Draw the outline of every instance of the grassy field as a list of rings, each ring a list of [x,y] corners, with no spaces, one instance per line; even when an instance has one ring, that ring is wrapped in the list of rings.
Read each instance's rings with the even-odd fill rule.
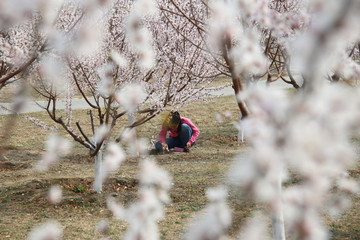
[[[96,223],[102,219],[110,219],[110,239],[119,239],[126,228],[126,223],[114,220],[106,208],[105,203],[106,197],[110,195],[116,197],[117,201],[126,206],[136,199],[138,159],[134,157],[128,158],[121,168],[108,179],[101,194],[94,193],[91,189],[94,173],[94,160],[88,156],[88,151],[78,144],[74,143],[72,153],[62,159],[59,165],[44,173],[34,172],[33,167],[44,152],[44,142],[49,132],[34,126],[26,120],[20,117],[16,119],[13,134],[6,146],[5,161],[0,162],[0,239],[25,239],[31,228],[48,219],[56,219],[64,226],[64,239],[97,239],[101,237],[95,230]],[[188,223],[207,203],[205,195],[206,189],[224,183],[226,179],[226,174],[232,163],[235,155],[246,151],[247,147],[245,143],[236,142],[237,132],[231,121],[236,120],[238,111],[233,97],[229,96],[204,103],[196,103],[181,110],[181,114],[192,119],[201,130],[201,134],[191,153],[176,153],[153,156],[162,167],[169,171],[173,178],[173,186],[170,192],[172,202],[167,206],[166,217],[160,224],[162,239],[181,239]],[[331,220],[323,216],[333,235],[332,239],[350,239],[354,240],[360,238],[360,197],[356,196],[353,199],[354,204],[342,217],[336,220]],[[229,198],[229,203],[233,211],[233,224],[229,230],[229,236],[236,236],[242,224],[253,213],[259,210],[267,211],[266,207],[241,197],[232,188]],[[158,135],[162,117],[158,117],[138,128],[138,136],[150,138]],[[63,189],[63,201],[58,205],[51,205],[47,202],[46,195],[49,187],[54,184],[59,184]],[[221,124],[215,121],[214,113],[230,111],[233,115]],[[86,111],[75,111],[75,120],[80,118],[82,123],[87,123]],[[29,114],[51,125],[45,113]],[[355,178],[360,176],[360,165],[350,171]],[[10,116],[0,116],[0,126],[4,126]]]

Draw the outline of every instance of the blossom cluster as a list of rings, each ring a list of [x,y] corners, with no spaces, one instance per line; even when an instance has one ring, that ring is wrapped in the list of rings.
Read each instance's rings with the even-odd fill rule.
[[[10,70],[4,72],[6,78],[19,70],[19,78],[30,78],[44,88],[40,91],[47,99],[53,111],[46,109],[53,120],[58,123],[77,141],[96,152],[95,190],[100,191],[103,183],[110,173],[117,170],[126,157],[123,149],[109,141],[113,127],[120,116],[120,105],[128,115],[130,127],[137,123],[135,113],[145,102],[151,105],[144,120],[149,120],[168,106],[182,105],[206,96],[203,89],[219,74],[235,77],[267,74],[269,65],[265,53],[268,49],[264,39],[274,39],[279,49],[289,55],[292,62],[298,66],[305,80],[304,91],[289,100],[269,91],[261,89],[251,90],[238,97],[249,102],[251,115],[240,124],[241,129],[246,129],[246,139],[251,147],[247,155],[239,155],[235,166],[229,174],[229,182],[241,188],[245,195],[267,204],[275,217],[274,225],[285,220],[287,229],[301,239],[327,239],[328,233],[320,220],[320,209],[328,204],[330,213],[337,216],[350,202],[348,194],[359,192],[358,183],[347,176],[346,169],[354,164],[354,152],[348,139],[358,130],[359,108],[358,91],[338,86],[327,86],[323,77],[335,73],[345,78],[359,78],[359,64],[349,59],[346,50],[350,43],[358,42],[360,34],[358,28],[360,6],[358,0],[272,1],[258,0],[213,1],[208,5],[203,1],[152,1],[148,0],[88,1],[40,1],[6,0],[0,2],[1,53],[0,60]],[[124,239],[160,239],[158,221],[164,217],[164,204],[169,203],[170,176],[152,160],[140,159],[139,199],[128,208],[117,205],[113,200],[108,199],[108,207],[115,216],[130,223]],[[223,239],[231,222],[230,210],[226,203],[227,192],[220,188],[208,191],[209,204],[195,226],[190,228],[187,239]],[[71,90],[68,86],[68,120],[65,124],[61,117],[56,116],[57,89],[67,85],[63,83],[72,83],[83,95],[90,107],[97,110],[99,123],[96,130],[92,118],[93,136],[88,138],[78,124],[79,135],[71,125]],[[68,142],[57,136],[50,136],[43,159],[39,161],[39,170],[48,170],[69,147]],[[33,230],[28,239],[58,239],[61,235],[61,227],[54,221]],[[126,129],[120,136],[142,156],[147,154],[143,139],[138,140],[135,131]],[[260,225],[249,222],[240,239],[257,239],[263,236],[265,226],[262,220]],[[62,190],[55,186],[49,190],[48,200],[56,205],[61,200]],[[299,177],[301,181],[282,189],[282,185],[292,175]],[[333,197],[329,191],[335,185],[342,193]],[[106,232],[107,224],[103,222],[98,225],[99,231]],[[89,102],[88,93],[95,101]]]
[[[51,167],[57,163],[60,157],[65,155],[69,153],[70,151],[71,146],[71,142],[65,138],[57,135],[55,134],[51,134],[47,139],[45,149],[46,151],[43,156],[41,160],[40,159],[37,165],[37,169],[40,171],[46,171]]]
[[[145,159],[140,162],[139,177],[139,182],[138,201],[134,202],[127,209],[117,204],[113,199],[109,198],[107,202],[108,208],[117,219],[128,221],[129,226],[123,238],[129,240],[136,239],[159,239],[160,237],[158,226],[158,222],[164,218],[164,204],[169,203],[170,199],[169,200],[168,192],[171,186],[171,179],[169,175],[165,170],[158,166],[154,160],[150,159]]]
[[[221,237],[226,235],[227,228],[231,225],[232,221],[232,214],[230,209],[226,202],[227,197],[228,193],[224,186],[220,186],[215,188],[209,188],[206,193],[208,198],[209,202],[204,211],[198,219],[193,220],[193,222],[188,230],[187,235],[185,239],[190,240],[213,239],[222,239]]]
[[[113,142],[111,142],[106,144],[106,153],[104,157],[103,158],[102,151],[97,155],[96,162],[95,177],[93,185],[95,191],[100,192],[102,191],[102,187],[106,179],[111,173],[116,171],[125,160],[126,156],[126,155],[122,148],[117,144]]]
[[[273,93],[267,89],[252,89],[247,97],[251,100],[252,115],[245,120],[246,138],[251,148],[246,155],[239,155],[236,163],[229,174],[229,181],[239,187],[245,195],[268,204],[274,212],[283,209],[286,228],[301,239],[327,239],[328,235],[326,228],[322,225],[319,209],[336,215],[349,206],[349,193],[359,193],[359,186],[357,182],[347,176],[346,170],[355,164],[354,147],[350,144],[350,139],[359,129],[358,119],[360,115],[359,109],[360,103],[357,97],[358,91],[336,85],[323,87],[313,94],[296,96],[289,100],[277,92]],[[295,176],[300,182],[281,189],[280,184]],[[336,185],[339,191],[333,195],[329,192]]]
[[[136,0],[129,14],[127,21],[127,35],[130,46],[132,46],[138,55],[139,59],[138,63],[141,68],[146,70],[152,68],[155,64],[155,60],[156,58],[154,50],[152,46],[152,34],[149,29],[145,27],[142,21],[143,17],[156,17],[158,14],[157,1],[153,0]]]

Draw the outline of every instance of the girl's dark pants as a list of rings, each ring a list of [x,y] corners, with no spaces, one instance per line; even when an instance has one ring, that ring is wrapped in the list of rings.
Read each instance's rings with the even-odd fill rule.
[[[190,139],[192,135],[192,130],[188,124],[183,124],[182,123],[181,128],[179,135],[176,137],[172,137],[166,138],[166,142],[168,146],[169,149],[177,147],[182,148],[184,148]],[[155,145],[155,147],[158,151],[162,151],[162,144],[158,141]]]

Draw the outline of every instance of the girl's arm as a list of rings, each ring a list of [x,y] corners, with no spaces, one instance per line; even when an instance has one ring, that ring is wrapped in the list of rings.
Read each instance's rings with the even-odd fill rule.
[[[190,119],[183,117],[183,123],[188,124],[192,130],[192,135],[189,141],[192,144],[196,141],[200,133],[200,131],[196,126]]]
[[[167,128],[166,128],[165,124],[163,124],[160,132],[158,136],[158,138],[160,143],[165,143],[166,141]]]

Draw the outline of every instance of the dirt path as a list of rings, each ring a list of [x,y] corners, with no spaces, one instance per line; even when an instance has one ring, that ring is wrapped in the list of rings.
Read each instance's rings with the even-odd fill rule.
[[[44,111],[44,107],[47,105],[47,101],[27,101],[26,103],[18,113],[26,113]],[[73,98],[71,104],[71,109],[89,109],[91,108],[86,102],[83,98]],[[221,96],[226,96],[233,95],[234,91],[231,86],[229,86],[222,89],[214,91],[212,93],[214,97]],[[12,111],[14,103],[0,103],[0,115],[5,115],[14,113]],[[272,83],[269,87],[271,89],[281,90],[291,88],[291,85],[285,83],[281,81],[277,81]],[[61,99],[57,101],[57,110],[66,109],[67,103],[65,99]],[[256,84],[260,87],[265,87],[265,81],[262,81]],[[93,103],[94,103],[94,100],[88,99]]]

